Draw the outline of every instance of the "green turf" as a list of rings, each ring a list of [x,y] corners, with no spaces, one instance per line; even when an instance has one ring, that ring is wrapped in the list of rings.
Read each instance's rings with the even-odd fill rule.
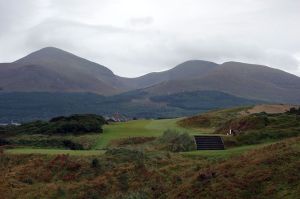
[[[72,155],[89,156],[100,155],[104,153],[106,151],[102,150],[72,150],[54,149],[46,149],[20,148],[17,148],[13,149],[9,149],[5,150],[5,153],[12,154],[43,154],[48,155],[67,154]]]
[[[162,135],[164,131],[168,129],[177,130],[182,132],[186,132],[190,134],[205,134],[208,132],[202,131],[197,131],[192,129],[188,129],[178,126],[176,122],[182,118],[177,118],[175,119],[150,120],[135,120],[127,122],[114,123],[109,125],[104,126],[104,132],[100,135],[98,140],[94,148],[97,149],[102,149],[106,147],[109,143],[111,141],[115,139],[144,136],[152,136],[156,137]]]

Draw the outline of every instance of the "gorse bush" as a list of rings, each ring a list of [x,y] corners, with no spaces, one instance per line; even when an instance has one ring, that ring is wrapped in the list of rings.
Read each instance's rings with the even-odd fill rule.
[[[91,163],[91,168],[99,168],[100,167],[99,160],[96,158],[94,158]]]
[[[83,150],[84,149],[82,145],[78,143],[75,143],[69,140],[65,140],[64,139],[63,144],[66,148],[68,148],[72,150]]]
[[[129,182],[128,184],[129,179],[129,175],[126,173],[121,173],[117,178],[119,182],[119,186],[122,191],[127,192],[129,188]]]
[[[196,145],[193,137],[186,133],[181,133],[176,131],[170,130],[166,130],[163,134],[159,139],[158,141],[162,144],[164,149],[174,152],[179,152],[195,150],[196,149]]]
[[[293,114],[300,115],[300,106],[298,109],[294,107],[292,107],[292,109],[291,107],[289,111],[286,112],[289,114]]]
[[[5,145],[7,145],[11,143],[5,139],[1,139],[0,137],[0,146]]]

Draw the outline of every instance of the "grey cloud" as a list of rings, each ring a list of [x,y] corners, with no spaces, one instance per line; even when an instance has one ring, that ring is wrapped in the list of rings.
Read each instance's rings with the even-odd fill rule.
[[[24,0],[20,1],[12,0],[8,1],[0,0],[0,62],[12,61],[40,48],[47,46],[55,46],[110,67],[117,75],[136,76],[149,72],[165,70],[189,59],[202,59],[220,63],[233,60],[267,65],[300,75],[299,63],[300,47],[300,14],[297,9],[300,4],[298,0],[268,0],[264,1],[232,0],[228,4],[221,0],[190,0],[186,3],[178,0],[166,0],[161,4],[157,2],[148,0],[133,0],[124,2],[120,0],[91,0],[88,5],[84,0]]]
[[[153,17],[147,16],[148,17],[133,18],[130,19],[130,23],[135,26],[144,25],[149,25],[153,23],[154,21]]]

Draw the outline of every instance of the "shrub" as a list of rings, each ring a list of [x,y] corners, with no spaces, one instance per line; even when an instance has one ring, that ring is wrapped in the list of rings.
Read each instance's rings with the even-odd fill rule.
[[[300,115],[300,106],[298,109],[294,107],[292,107],[292,109],[291,107],[289,111],[287,111],[287,113],[292,114]]]
[[[7,145],[11,143],[5,139],[0,138],[0,146],[5,145]]]
[[[56,197],[59,198],[65,198],[66,196],[66,194],[64,190],[60,187],[59,186],[56,192]]]
[[[106,123],[105,119],[101,116],[100,116],[89,114],[85,115],[72,115],[68,117],[62,117],[64,116],[54,118],[49,121],[50,127],[50,133],[63,133],[61,134],[68,133],[72,133],[93,132],[102,132],[102,126]]]
[[[24,183],[31,185],[33,184],[33,180],[30,178],[27,178],[20,180]]]
[[[61,117],[56,117],[52,119],[48,122],[42,121],[36,121],[24,124],[15,128],[10,130],[10,132],[15,133],[20,133],[43,134],[78,134],[94,132],[98,132],[102,133],[103,131],[102,126],[106,123],[105,119],[101,116],[90,114],[84,114],[80,115],[78,114],[76,115],[72,115],[68,117],[60,116]]]
[[[83,150],[83,146],[81,144],[75,143],[69,140],[64,140],[63,143],[64,146],[72,150]]]
[[[100,166],[99,161],[97,158],[94,158],[91,163],[91,167],[94,168],[98,168]]]
[[[180,133],[175,131],[169,130],[168,130],[163,133],[163,135],[159,138],[159,142],[165,146],[162,147],[170,151],[174,152],[189,151],[194,150],[196,149],[196,145],[193,137],[186,133]]]
[[[119,185],[120,189],[125,192],[127,192],[129,188],[128,178],[129,180],[129,178],[127,173],[121,173],[118,177]]]

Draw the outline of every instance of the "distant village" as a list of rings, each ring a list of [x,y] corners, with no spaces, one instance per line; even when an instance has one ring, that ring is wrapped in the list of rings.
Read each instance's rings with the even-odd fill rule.
[[[106,116],[104,117],[105,119],[108,123],[121,122],[126,122],[131,120],[135,120],[138,118],[132,117],[134,118],[129,118],[125,116],[118,113],[116,113],[111,116]]]
[[[18,126],[22,124],[12,121],[9,123],[0,123],[0,126]]]

